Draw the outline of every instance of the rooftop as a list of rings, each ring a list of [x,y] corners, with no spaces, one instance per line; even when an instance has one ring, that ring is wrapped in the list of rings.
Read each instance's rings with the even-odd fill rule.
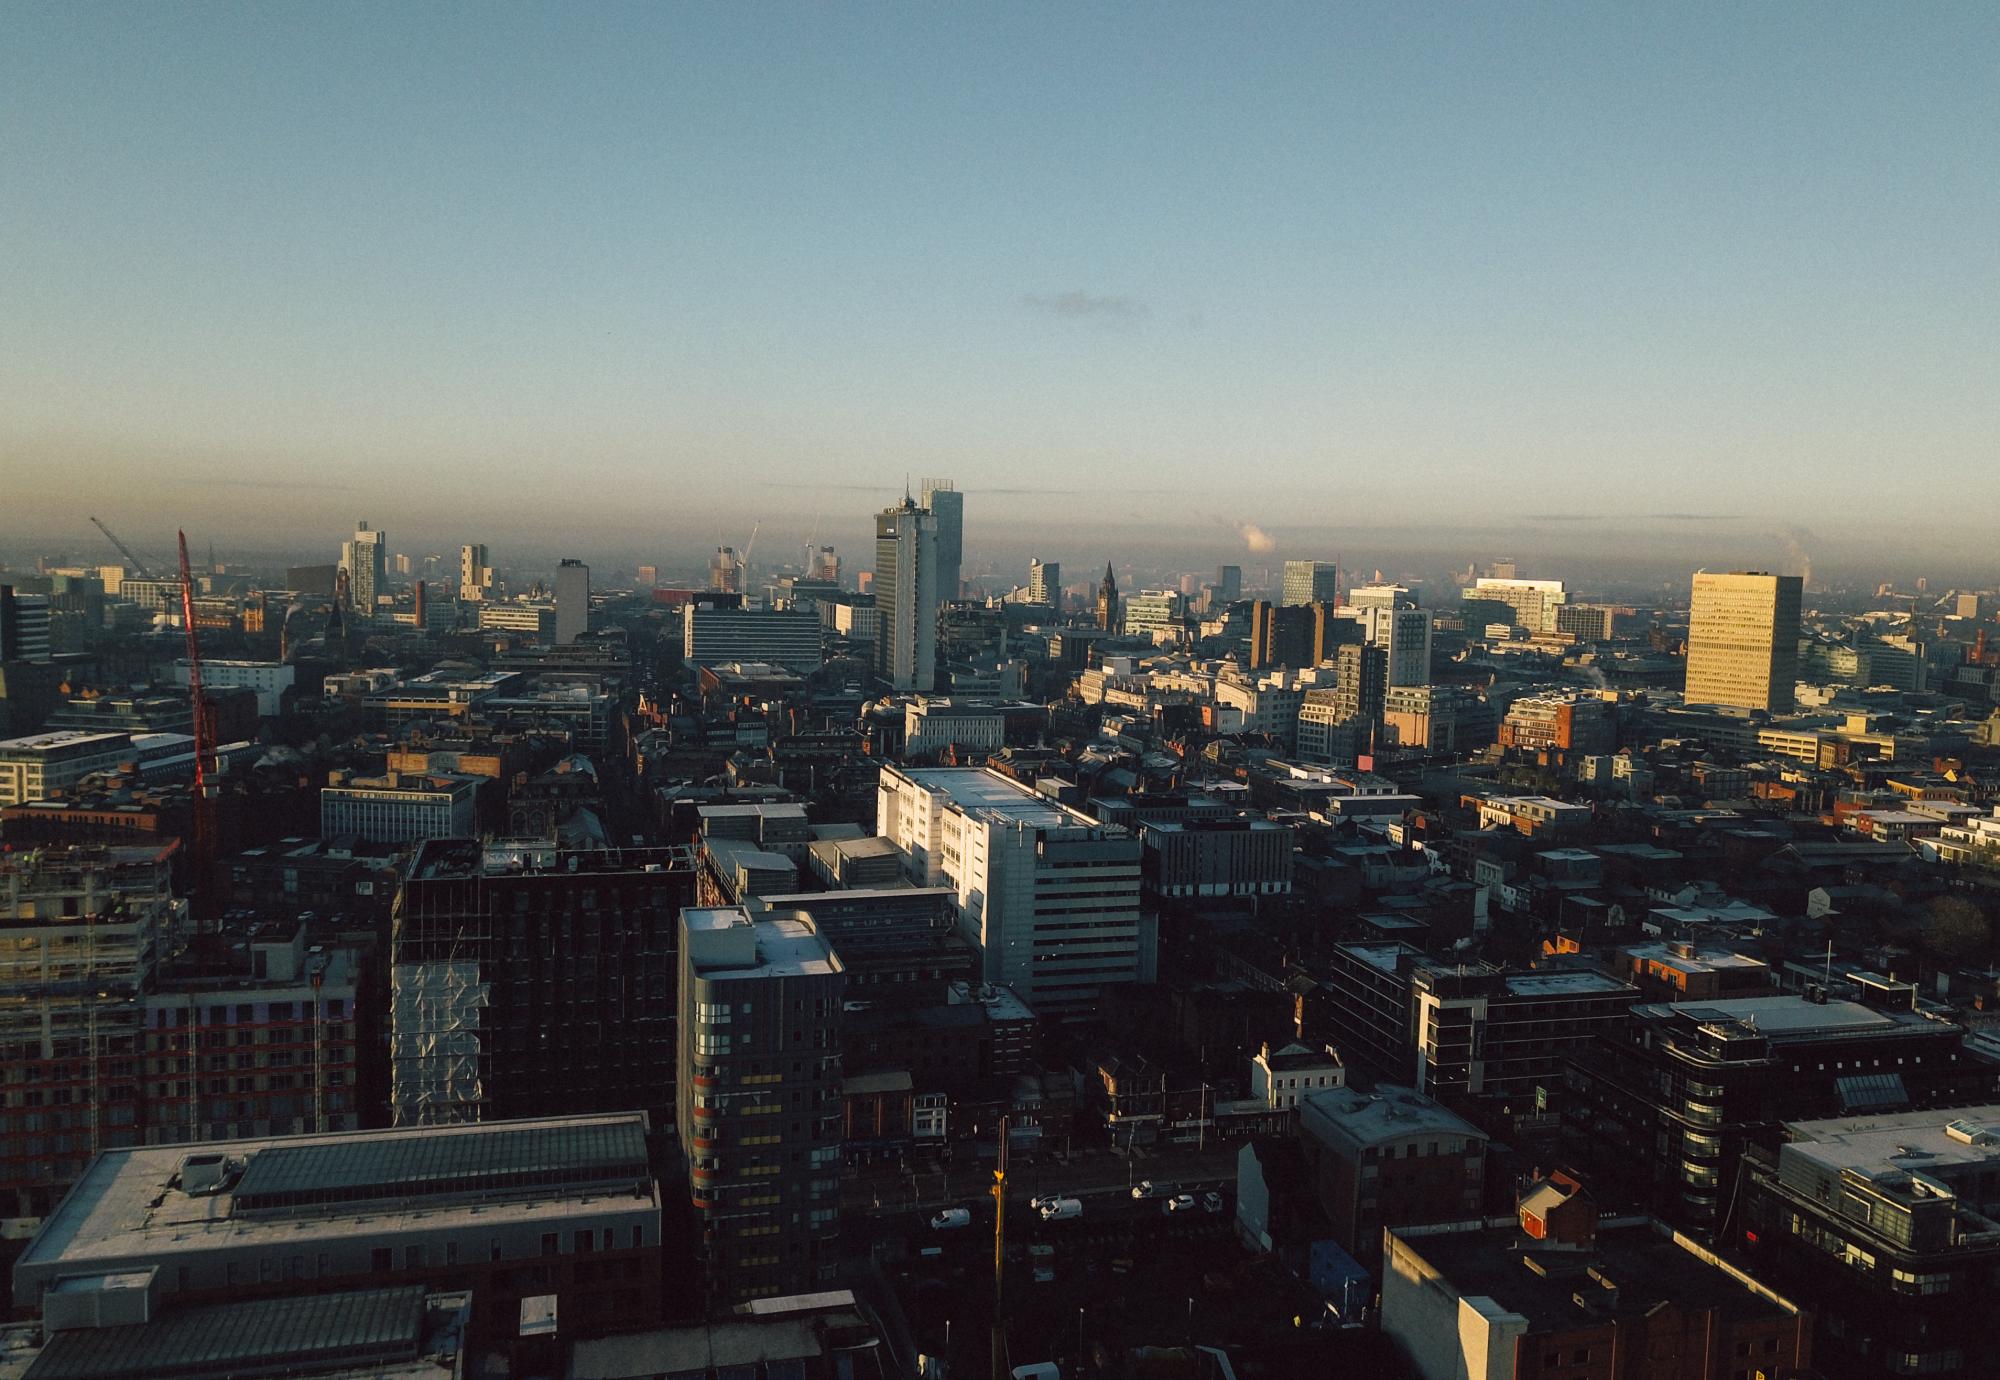
[[[47,752],[57,748],[81,746],[94,743],[106,749],[128,745],[131,741],[131,735],[124,732],[96,732],[88,730],[54,730],[0,741],[0,754],[37,753]]]
[[[1344,1087],[1309,1092],[1302,1101],[1302,1130],[1325,1129],[1357,1145],[1365,1146],[1422,1134],[1447,1135],[1485,1142],[1487,1135],[1457,1115],[1412,1089],[1383,1083],[1372,1093]]]
[[[986,768],[942,768],[894,769],[918,787],[946,797],[953,806],[970,815],[1036,828],[1053,828],[1092,822],[1064,808],[1014,780]]]
[[[17,1263],[16,1293],[35,1288],[51,1267],[70,1273],[111,1270],[181,1252],[337,1237],[363,1230],[378,1234],[416,1223],[478,1212],[487,1222],[563,1220],[584,1202],[627,1195],[656,1202],[645,1144],[647,1118],[637,1113],[281,1137],[102,1151],[38,1231]],[[241,1177],[210,1192],[187,1193],[182,1185],[183,1164],[194,1151],[242,1166]]]
[[[689,944],[703,948],[701,955],[690,951],[691,962],[704,981],[744,978],[792,977],[829,975],[841,971],[841,965],[828,943],[809,920],[786,917],[753,919],[740,907],[690,907],[681,912]],[[751,927],[755,946],[701,944],[702,937],[732,937],[744,926]],[[709,955],[714,955],[714,966],[708,966]]]
[[[1633,990],[1625,982],[1598,972],[1580,969],[1564,971],[1541,971],[1506,975],[1505,984],[1510,993],[1517,996],[1545,996],[1624,992]]]
[[[1802,995],[1775,995],[1720,1001],[1645,1004],[1633,1007],[1634,1015],[1642,1019],[1663,1020],[1681,1016],[1701,1023],[1732,1022],[1748,1025],[1775,1039],[1807,1039],[1838,1034],[1878,1033],[1914,1023],[1931,1024],[1916,1013],[1886,1011],[1851,1000],[1831,998],[1823,1003],[1811,1001]]]

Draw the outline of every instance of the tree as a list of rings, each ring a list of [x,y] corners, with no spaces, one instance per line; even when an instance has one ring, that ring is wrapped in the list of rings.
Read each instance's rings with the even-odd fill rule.
[[[1966,963],[1984,960],[1990,952],[1992,941],[1992,924],[1983,910],[1973,902],[1962,897],[1946,896],[1934,900],[1926,910],[1925,944],[1937,957],[1953,963]]]

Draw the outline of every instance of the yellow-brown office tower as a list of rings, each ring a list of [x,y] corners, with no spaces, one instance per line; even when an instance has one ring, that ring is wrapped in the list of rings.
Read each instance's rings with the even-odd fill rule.
[[[1686,701],[1786,714],[1794,709],[1802,578],[1755,572],[1714,573],[1698,572],[1693,578],[1687,657]]]

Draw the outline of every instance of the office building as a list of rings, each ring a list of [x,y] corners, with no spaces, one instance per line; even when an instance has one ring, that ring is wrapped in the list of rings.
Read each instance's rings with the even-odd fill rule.
[[[1739,572],[1726,574],[1701,572],[1694,575],[1687,648],[1686,702],[1784,714],[1794,709],[1802,587],[1801,577]]]
[[[1816,1359],[1826,1374],[1878,1380],[1918,1374],[1964,1380],[2000,1374],[2000,1335],[1991,1324],[2000,1300],[2000,1104],[1789,1123],[1776,1150],[1755,1152],[1747,1159],[1742,1232],[1735,1237],[1760,1277],[1796,1296],[1814,1299],[1821,1319]]]
[[[583,561],[568,558],[560,560],[555,576],[555,617],[554,640],[557,645],[569,645],[589,630],[590,598],[590,570]]]
[[[1142,843],[1123,829],[1105,826],[996,772],[977,768],[904,769],[885,765],[878,784],[877,833],[901,849],[909,877],[922,887],[952,887],[959,929],[980,951],[984,981],[1011,987],[1043,1015],[1087,1013],[1106,986],[1154,980],[1157,939],[1155,924],[1140,911]]]
[[[1034,559],[1030,562],[1026,591],[1029,602],[1060,609],[1062,600],[1061,572],[1059,563]]]
[[[1250,608],[1249,669],[1256,670],[1277,667],[1311,667],[1332,659],[1338,646],[1363,639],[1362,625],[1327,603],[1300,605],[1274,605],[1265,600],[1253,601]]]
[[[1613,703],[1594,693],[1526,696],[1513,702],[1499,724],[1498,739],[1500,746],[1531,757],[1544,765],[1569,765],[1584,756],[1610,753],[1617,747],[1617,729]]]
[[[1478,1218],[1485,1193],[1486,1134],[1432,1099],[1405,1087],[1383,1082],[1367,1093],[1345,1085],[1308,1091],[1298,1100],[1299,1134],[1311,1186],[1340,1246],[1365,1262],[1379,1256],[1383,1226]]]
[[[461,602],[480,602],[487,598],[494,585],[494,571],[489,563],[488,548],[484,543],[473,543],[461,546],[459,563],[458,598]]]
[[[1397,686],[1385,688],[1382,716],[1382,746],[1429,752],[1469,752],[1492,741],[1492,708],[1473,691],[1462,686]]]
[[[1914,987],[1858,973],[1835,995],[1819,988],[1809,993],[1635,1006],[1625,1021],[1570,1058],[1563,1127],[1574,1154],[1624,1200],[1641,1202],[1665,1219],[1708,1238],[1723,1230],[1745,1150],[1754,1145],[1775,1148],[1783,1121],[1901,1111],[1990,1100],[1996,1095],[1995,1065],[1966,1052],[1964,1027],[1916,1011]]]
[[[878,678],[895,691],[928,691],[935,688],[937,669],[937,610],[944,597],[940,581],[938,518],[907,497],[902,504],[877,514],[874,593],[878,617],[874,667]]]
[[[1559,610],[1569,601],[1564,581],[1550,580],[1482,577],[1462,592],[1461,608],[1466,627],[1475,634],[1495,623],[1519,627],[1533,637],[1557,633]]]
[[[508,601],[489,601],[478,604],[478,626],[480,630],[525,633],[543,642],[552,642],[555,635],[557,615],[553,603],[522,598]]]
[[[1117,633],[1121,626],[1121,611],[1117,585],[1111,565],[1108,561],[1099,586],[1095,603],[1096,625],[1099,630],[1108,633]]]
[[[963,754],[957,760],[979,760],[1005,746],[1006,712],[1000,705],[956,700],[946,697],[919,696],[905,706],[903,756],[907,759],[930,757],[950,747]]]
[[[342,545],[341,567],[347,574],[351,605],[363,618],[372,617],[378,599],[388,593],[386,535],[378,530],[371,530],[367,522],[359,523],[353,540]]]
[[[95,732],[79,730],[55,730],[0,741],[0,806],[17,805],[67,795],[82,777],[112,769],[136,756],[132,735],[121,732]]]
[[[1146,884],[1155,895],[1179,898],[1249,897],[1288,894],[1292,891],[1295,831],[1291,826],[1258,817],[1149,822],[1141,828]]]
[[[1354,588],[1348,593],[1344,606],[1354,610],[1373,609],[1414,609],[1419,607],[1419,602],[1414,592],[1407,587],[1397,584],[1373,584]]]
[[[1430,683],[1433,637],[1432,616],[1429,611],[1408,605],[1378,604],[1360,606],[1349,613],[1359,624],[1366,642],[1384,652],[1384,688],[1421,686]]]
[[[0,663],[9,661],[45,663],[51,659],[51,600],[49,595],[20,593],[11,585],[0,584]]]
[[[682,660],[691,666],[712,666],[731,663],[767,663],[801,673],[817,671],[824,661],[821,620],[817,610],[761,610],[692,606],[683,614]]]
[[[1127,636],[1142,637],[1158,643],[1177,641],[1185,632],[1185,610],[1183,596],[1176,592],[1160,591],[1146,591],[1131,595],[1123,602],[1122,629]]]
[[[1242,599],[1242,571],[1240,565],[1226,564],[1217,567],[1214,579],[1211,607],[1228,605]]]
[[[1639,994],[1633,986],[1588,969],[1509,972],[1489,964],[1447,964],[1399,941],[1340,944],[1332,948],[1325,987],[1333,1035],[1342,1051],[1439,1098],[1528,1097],[1563,1086],[1569,1054],[1592,1049],[1598,1036],[1621,1025]]]
[[[53,846],[0,854],[0,1070],[6,1071],[0,1128],[0,1237],[19,1239],[47,1215],[99,1148],[140,1143],[146,1119],[139,1071],[147,1045],[144,1001],[155,965],[186,927],[186,904],[173,898],[170,863],[178,844],[159,846]]]
[[[173,1307],[233,1302],[250,1295],[297,1296],[392,1284],[470,1287],[474,1300],[472,1339],[489,1344],[518,1336],[523,1299],[553,1295],[564,1331],[593,1332],[659,1314],[662,1209],[648,1156],[648,1125],[642,1113],[590,1117],[540,1117],[487,1126],[431,1127],[228,1140],[191,1147],[129,1147],[104,1151],[29,1244],[14,1270],[14,1304],[47,1316],[75,1278],[152,1274],[148,1287]]]
[[[1280,603],[1287,606],[1320,603],[1338,605],[1340,601],[1338,567],[1335,563],[1310,560],[1288,560],[1283,565]]]
[[[569,849],[454,839],[422,844],[396,897],[391,942],[391,1103],[397,1124],[507,1119],[544,1111],[593,1112],[638,1107],[664,1129],[672,1118],[677,916],[693,900],[695,863],[688,848]]]
[[[950,480],[924,479],[921,486],[920,504],[936,519],[937,573],[935,583],[938,602],[943,603],[959,599],[961,590],[963,554],[963,496]]]
[[[336,769],[320,792],[321,839],[401,844],[430,839],[464,838],[474,833],[474,811],[480,778],[453,774],[389,772],[375,777],[354,776]]]
[[[293,665],[281,662],[203,658],[202,663],[203,684],[206,689],[245,688],[255,691],[258,716],[276,717],[283,713],[285,697],[294,684],[296,669]],[[174,683],[184,688],[189,684],[188,666],[185,660],[175,662]]]
[[[842,962],[810,920],[790,915],[757,917],[733,908],[690,908],[681,914],[677,1048],[678,1120],[713,1302],[730,1304],[821,1288],[834,1278],[840,1264],[838,1248],[842,1123],[840,1025],[845,978]]]
[[[1519,1202],[1514,1217],[1480,1225],[1391,1226],[1384,1249],[1380,1325],[1420,1380],[1609,1380],[1640,1376],[1655,1380],[1782,1380],[1816,1374],[1812,1313],[1732,1263],[1695,1246],[1654,1220],[1625,1218],[1600,1223],[1597,1207],[1571,1180],[1555,1176],[1538,1180]]]

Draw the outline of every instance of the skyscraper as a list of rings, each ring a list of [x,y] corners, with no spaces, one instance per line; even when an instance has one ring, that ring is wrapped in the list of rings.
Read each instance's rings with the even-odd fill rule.
[[[343,543],[341,565],[348,573],[350,598],[353,607],[365,617],[373,617],[378,596],[387,592],[386,534],[370,528],[366,521],[360,521],[353,542]]]
[[[1226,564],[1217,567],[1213,584],[1215,605],[1226,605],[1242,598],[1242,573],[1240,565]]]
[[[678,1122],[714,1300],[734,1303],[761,1296],[808,1292],[832,1280],[838,1267],[842,1089],[839,1027],[846,973],[838,956],[808,917],[786,911],[755,918],[742,908],[689,908],[681,913],[677,1069]]]
[[[1118,632],[1121,621],[1121,615],[1119,595],[1111,564],[1107,562],[1105,573],[1100,585],[1096,605],[1097,626],[1107,632]]]
[[[49,662],[52,654],[51,631],[51,601],[48,595],[17,593],[11,585],[0,585],[0,662],[9,661]]]
[[[1059,563],[1031,559],[1027,585],[1028,600],[1035,604],[1059,607],[1061,599],[1061,579]]]
[[[1338,569],[1336,563],[1308,560],[1287,560],[1283,567],[1281,603],[1285,605],[1299,605],[1318,602],[1338,604],[1339,600]]]
[[[462,545],[459,566],[459,599],[463,602],[481,602],[493,585],[493,571],[488,562],[488,547],[482,543]]]
[[[962,576],[963,535],[963,497],[950,480],[926,479],[922,483],[921,506],[932,513],[937,521],[937,590],[940,603],[959,599]]]
[[[936,617],[940,599],[938,518],[906,497],[902,504],[882,511],[877,517],[874,589],[878,619],[878,635],[875,646],[877,675],[895,691],[933,690],[936,673]]]
[[[562,559],[557,569],[555,579],[555,642],[559,645],[574,643],[589,627],[590,574],[588,566],[580,560]]]
[[[1785,713],[1794,709],[1798,638],[1803,578],[1758,572],[1698,573],[1693,578],[1687,657],[1686,702]]]

